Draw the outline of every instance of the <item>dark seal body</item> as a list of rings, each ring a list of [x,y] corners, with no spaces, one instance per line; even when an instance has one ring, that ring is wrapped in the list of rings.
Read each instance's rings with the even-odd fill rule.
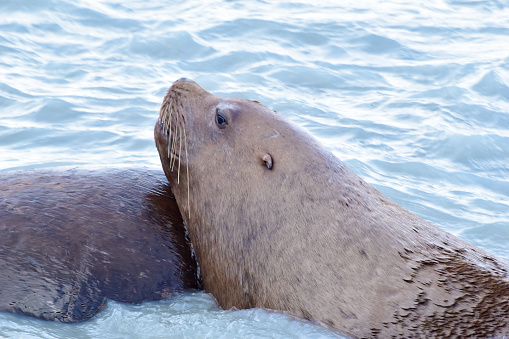
[[[131,303],[168,298],[184,289],[200,287],[196,262],[192,255],[179,210],[161,171],[141,169],[137,170],[118,169],[96,170],[39,170],[9,172],[0,174],[0,310],[25,314],[45,319],[66,322],[75,322],[89,319],[103,307],[107,299]]]
[[[418,217],[391,201],[361,179],[314,139],[278,114],[256,102],[214,96],[192,81],[183,79],[174,83],[164,99],[159,120],[155,127],[155,138],[162,164],[188,229],[196,253],[205,287],[224,309],[257,307],[285,311],[296,316],[320,322],[342,333],[361,338],[501,337],[509,335],[509,263],[450,234]]]

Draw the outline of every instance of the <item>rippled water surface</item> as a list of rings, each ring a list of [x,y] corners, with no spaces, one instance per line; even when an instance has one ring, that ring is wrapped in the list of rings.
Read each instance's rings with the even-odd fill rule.
[[[509,5],[504,0],[384,1],[184,1],[0,0],[0,172],[24,168],[91,165],[135,165],[160,166],[153,139],[153,128],[163,96],[173,81],[185,75],[215,94],[254,99],[274,109],[308,130],[351,168],[387,196],[427,220],[503,258],[509,259]],[[219,310],[205,293],[185,294],[177,300],[132,306],[112,303],[93,321],[75,326],[42,322],[24,317],[0,314],[0,337],[93,337],[105,332],[110,337],[233,337],[311,337],[334,336],[319,327],[277,314],[256,310],[236,312]]]

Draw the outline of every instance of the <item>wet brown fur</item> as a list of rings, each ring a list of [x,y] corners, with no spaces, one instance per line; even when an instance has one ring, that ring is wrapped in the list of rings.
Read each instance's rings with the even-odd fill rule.
[[[169,298],[188,288],[201,288],[196,262],[191,250],[180,213],[162,171],[143,169],[41,169],[0,173],[0,310],[29,315],[44,319],[65,322],[77,322],[89,319],[103,308],[108,299],[124,302],[138,303],[147,300],[157,300]]]
[[[342,333],[357,337],[500,337],[509,335],[509,292],[508,263],[434,226],[392,202],[362,180],[313,138],[271,110],[256,102],[214,96],[192,81],[178,80],[169,90],[163,103],[160,119],[155,128],[155,138],[163,166],[188,229],[200,266],[205,287],[224,309],[257,307],[285,311],[297,316],[318,321]],[[174,147],[185,134],[185,153],[178,153],[179,162],[186,165],[186,177],[172,171],[171,161],[177,151]],[[170,139],[168,129],[177,115],[183,132]],[[229,124],[221,130],[214,122],[217,110],[227,118]],[[266,166],[267,155],[272,159],[272,169]],[[168,106],[173,108],[173,120],[168,117]],[[168,159],[168,146],[172,150]]]

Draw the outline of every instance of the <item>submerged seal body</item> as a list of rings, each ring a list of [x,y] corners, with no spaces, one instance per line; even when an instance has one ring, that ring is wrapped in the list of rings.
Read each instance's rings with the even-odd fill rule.
[[[89,319],[103,307],[107,299],[135,303],[145,300],[157,300],[170,297],[186,288],[200,288],[196,262],[192,254],[178,208],[161,171],[116,169],[102,170],[74,170],[39,170],[10,172],[0,174],[0,310],[25,314],[45,319],[66,322],[75,322]]]
[[[192,81],[181,79],[171,86],[163,102],[159,119],[155,127],[155,138],[163,167],[189,232],[197,257],[206,291],[211,293],[224,309],[257,307],[285,311],[296,316],[320,322],[342,333],[357,337],[483,337],[509,335],[509,264],[421,219],[385,197],[361,179],[314,139],[273,111],[256,102],[214,96]]]

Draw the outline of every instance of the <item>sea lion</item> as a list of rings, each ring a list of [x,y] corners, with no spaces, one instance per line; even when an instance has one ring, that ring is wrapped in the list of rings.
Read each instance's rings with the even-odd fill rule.
[[[9,172],[0,174],[0,310],[25,314],[48,320],[75,322],[87,320],[103,308],[107,299],[124,302],[137,303],[146,300],[157,300],[170,297],[186,288],[199,289],[200,285],[195,258],[192,254],[180,214],[162,171],[139,169],[79,170],[38,170]]]
[[[341,333],[356,337],[497,337],[509,335],[509,264],[421,219],[385,197],[355,174],[316,140],[275,112],[256,102],[240,99],[216,97],[191,80],[181,79],[172,85],[165,96],[155,128],[155,139],[163,167],[182,214],[198,259],[205,289],[213,295],[223,309],[256,307],[284,311],[296,316],[317,321]]]

